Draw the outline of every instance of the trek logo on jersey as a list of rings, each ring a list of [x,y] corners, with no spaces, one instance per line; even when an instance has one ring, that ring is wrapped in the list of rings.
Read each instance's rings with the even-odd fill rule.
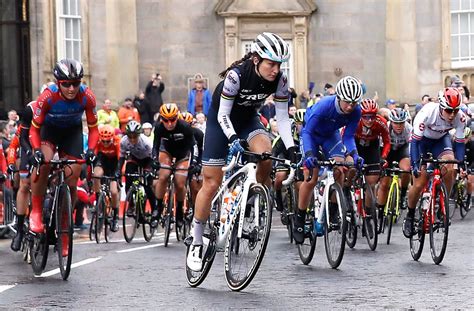
[[[239,96],[243,99],[248,101],[252,101],[263,100],[268,97],[268,94],[244,94],[240,93]]]

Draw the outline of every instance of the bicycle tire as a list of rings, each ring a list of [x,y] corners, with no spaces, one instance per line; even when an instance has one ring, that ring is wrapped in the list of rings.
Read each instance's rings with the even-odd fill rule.
[[[454,216],[456,208],[458,208],[458,197],[459,193],[458,190],[460,180],[456,179],[454,184],[453,185],[451,193],[451,195],[448,199],[449,205],[453,208],[449,208],[449,219],[452,219]]]
[[[366,240],[367,240],[369,248],[373,251],[377,248],[378,238],[378,221],[376,201],[375,196],[371,187],[369,184],[365,184],[364,189],[365,199],[369,196],[368,200],[372,203],[367,207],[364,201],[363,205],[366,210],[366,216],[363,220],[364,224],[363,228],[365,231]],[[372,230],[372,238],[370,237],[370,233],[368,229],[369,226],[367,224],[370,222]]]
[[[423,249],[425,238],[425,220],[424,213],[422,207],[422,198],[420,198],[417,209],[414,213],[418,214],[418,218],[415,217],[414,222],[414,230],[415,234],[409,239],[410,251],[412,258],[417,262],[421,256]]]
[[[358,230],[356,219],[356,209],[353,202],[351,196],[350,199],[347,196],[346,199],[347,208],[346,215],[346,221],[347,225],[346,234],[346,243],[349,248],[354,248],[357,242]]]
[[[294,224],[294,219],[293,219],[295,212],[295,208],[297,208],[294,197],[294,188],[290,187],[287,187],[286,192],[287,214],[286,213],[287,221],[287,227],[288,235],[290,242],[290,244],[293,244],[294,240],[293,234]]]
[[[307,212],[305,218],[305,224],[304,228],[305,232],[305,241],[301,244],[297,244],[299,257],[304,265],[308,265],[311,262],[314,255],[316,245],[317,237],[314,230],[314,216],[312,208],[311,211]]]
[[[127,243],[131,243],[135,235],[138,224],[138,218],[136,205],[136,201],[137,194],[132,186],[128,191],[126,197],[124,210],[123,217],[123,231],[124,237]]]
[[[95,239],[95,235],[94,230],[95,232],[96,213],[94,210],[91,214],[91,222],[89,228],[89,240],[92,241]]]
[[[395,184],[395,186],[391,187],[391,193],[389,193],[389,200],[387,203],[388,206],[386,218],[387,228],[387,238],[386,242],[388,246],[390,243],[393,224],[395,221],[397,217],[398,211],[398,207],[397,203],[399,200],[399,193],[398,184]]]
[[[156,231],[156,228],[152,226],[151,225],[151,215],[147,215],[142,218],[144,218],[144,222],[142,225],[143,234],[145,241],[150,242],[152,239]]]
[[[467,192],[466,185],[463,184],[460,189],[457,190],[458,194],[455,203],[458,208],[459,208],[461,218],[464,219],[468,213],[470,209],[470,202],[467,202]]]
[[[102,191],[99,195],[99,197],[96,202],[95,213],[96,217],[94,234],[96,243],[99,245],[102,234],[103,229],[104,231],[104,226],[106,226],[105,221],[106,214],[105,207],[105,197]]]
[[[329,224],[326,217],[324,224],[324,231],[325,249],[328,262],[333,269],[335,269],[339,266],[342,261],[346,244],[345,239],[347,226],[345,214],[346,208],[346,204],[344,196],[341,188],[339,184],[335,183],[330,185],[329,193],[336,192],[336,199],[339,203],[336,212],[337,222]],[[328,207],[325,212],[329,211]],[[334,244],[330,242],[335,241]],[[342,211],[342,215],[339,213]]]
[[[31,263],[32,268],[35,275],[39,275],[43,272],[47,262],[49,249],[49,245],[48,240],[45,234],[39,234],[39,235],[32,237],[28,248],[30,249]]]
[[[57,239],[56,244],[58,255],[60,272],[63,280],[66,280],[69,276],[71,268],[73,249],[73,232],[72,209],[71,197],[69,187],[65,184],[59,185],[58,196],[56,203],[56,225]],[[67,250],[64,249],[64,244],[67,244]],[[66,239],[66,243],[62,242]]]
[[[435,190],[434,210],[433,215],[436,219],[431,219],[429,228],[430,238],[430,249],[432,258],[435,264],[439,265],[442,261],[444,257],[446,251],[449,232],[449,206],[446,189],[444,183],[442,183]],[[439,242],[437,237],[439,232]]]
[[[192,287],[196,287],[200,285],[206,278],[212,266],[216,253],[216,239],[215,234],[212,230],[216,229],[211,229],[211,233],[202,235],[203,237],[208,238],[208,245],[204,251],[203,260],[203,266],[201,271],[194,271],[189,269],[185,262],[186,270],[186,275],[188,284]],[[191,245],[187,245],[186,257],[187,258]]]
[[[164,247],[167,247],[169,242],[169,238],[171,233],[172,213],[173,213],[174,201],[174,187],[175,186],[171,185],[169,187],[167,201],[165,207],[166,213],[164,217]]]
[[[105,240],[108,244],[110,242],[114,233],[111,228],[112,224],[113,215],[112,214],[112,209],[110,205],[111,204],[110,198],[109,197],[107,201],[106,199],[105,209],[106,213],[105,221],[104,226],[105,224],[104,230],[104,234]]]
[[[264,256],[271,230],[272,210],[271,202],[267,188],[260,184],[252,184],[249,189],[247,202],[240,202],[241,207],[233,219],[227,239],[224,251],[225,263],[225,274],[228,287],[234,291],[238,291],[242,290],[249,285],[251,281],[256,274]],[[236,270],[244,266],[240,261],[246,256],[246,250],[250,251],[256,250],[255,257],[249,269],[242,273]],[[239,226],[239,219],[242,212],[249,217],[245,217],[243,227],[241,239],[236,236]],[[246,222],[253,217],[255,219],[255,213],[256,203],[259,207],[259,227],[252,227],[255,221]]]

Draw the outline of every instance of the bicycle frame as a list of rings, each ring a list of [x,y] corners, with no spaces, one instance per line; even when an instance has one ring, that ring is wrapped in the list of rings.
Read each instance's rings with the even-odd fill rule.
[[[430,191],[430,196],[429,209],[426,211],[425,209],[423,212],[425,220],[425,233],[429,232],[429,224],[434,224],[435,217],[434,213],[435,195],[435,190],[441,183],[441,171],[437,166],[432,173],[431,172],[427,183],[424,188],[423,192]],[[444,204],[440,204],[442,213],[446,215],[446,212]],[[444,202],[444,198],[441,197],[440,202]],[[441,191],[439,196],[443,196],[443,194]]]
[[[329,208],[329,191],[331,187],[335,182],[334,175],[332,169],[327,170],[327,175],[325,179],[324,178],[325,183],[322,200],[322,213],[324,213],[323,217],[325,217],[326,221],[329,225],[330,221]],[[336,196],[340,215],[344,215],[342,208],[342,204],[341,204],[339,196]],[[314,215],[318,218],[318,222],[321,218],[320,215]]]
[[[389,211],[387,210],[389,209],[388,204],[391,200],[394,192],[396,191],[399,192],[399,175],[393,172],[389,175],[393,178],[392,179],[389,189],[387,200],[384,209],[384,215],[387,216]],[[396,204],[395,215],[398,219],[399,213],[400,196],[398,195],[396,197],[397,199]]]

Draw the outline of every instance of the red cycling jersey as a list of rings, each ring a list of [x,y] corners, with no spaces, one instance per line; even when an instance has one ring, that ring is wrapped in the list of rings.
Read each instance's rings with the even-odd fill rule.
[[[370,128],[364,126],[362,119],[359,121],[355,136],[357,140],[359,145],[366,146],[371,142],[377,140],[382,136],[383,145],[383,149],[381,153],[381,158],[386,159],[390,150],[390,136],[389,131],[386,120],[380,115],[376,115],[376,118],[373,124]]]
[[[101,153],[108,158],[115,158],[119,159],[120,155],[120,144],[121,138],[117,136],[114,136],[113,141],[112,143],[107,146],[105,146],[100,140],[97,144],[95,150],[95,154],[97,154]]]
[[[6,172],[6,162],[4,153],[2,143],[0,143],[0,174],[2,174]]]
[[[21,127],[19,126],[16,133],[12,139],[6,153],[7,155],[7,164],[10,165],[14,165],[16,161],[18,148],[20,147],[19,134],[20,136]]]
[[[95,96],[91,90],[84,85],[81,85],[78,93],[75,99],[71,100],[66,100],[62,95],[57,85],[51,85],[43,91],[33,105],[33,116],[32,125],[30,129],[30,141],[33,149],[40,149],[41,141],[40,129],[43,124],[51,125],[61,128],[67,128],[80,125],[82,121],[82,116],[85,111],[89,129],[88,142],[88,146],[91,150],[95,149],[96,144],[98,140],[98,120],[96,110],[96,103]]]

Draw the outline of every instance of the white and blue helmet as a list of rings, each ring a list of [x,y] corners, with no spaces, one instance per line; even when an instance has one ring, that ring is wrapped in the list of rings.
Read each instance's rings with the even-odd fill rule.
[[[256,52],[261,58],[266,59],[277,62],[283,62],[288,61],[290,56],[289,45],[279,36],[273,33],[265,32],[257,36],[257,37],[251,45],[251,52],[254,53]]]

